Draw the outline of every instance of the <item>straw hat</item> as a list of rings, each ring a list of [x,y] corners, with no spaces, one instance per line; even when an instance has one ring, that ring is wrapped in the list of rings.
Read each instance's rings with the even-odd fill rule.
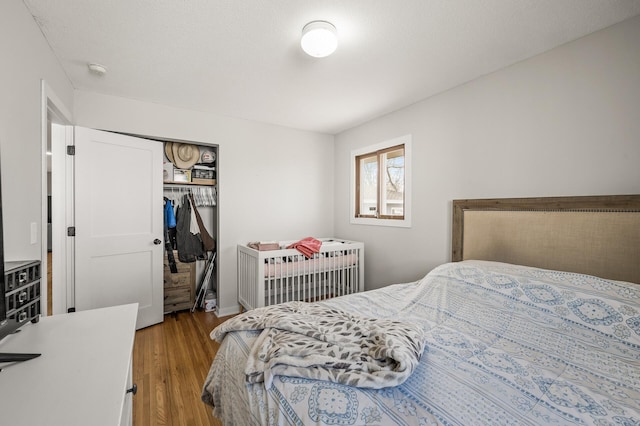
[[[183,169],[190,169],[193,165],[197,163],[200,157],[200,153],[199,149],[196,145],[183,143],[178,143],[174,142],[171,147],[172,157],[167,156],[178,168]]]
[[[165,154],[168,160],[173,163],[174,161],[173,153],[172,151],[172,147],[173,143],[171,142],[165,142],[164,145]]]

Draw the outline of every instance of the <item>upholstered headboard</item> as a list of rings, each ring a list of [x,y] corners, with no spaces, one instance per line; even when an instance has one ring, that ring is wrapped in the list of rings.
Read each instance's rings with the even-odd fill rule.
[[[588,274],[610,279],[640,283],[640,195],[604,196],[453,200],[453,226],[452,261],[471,259],[489,260]]]

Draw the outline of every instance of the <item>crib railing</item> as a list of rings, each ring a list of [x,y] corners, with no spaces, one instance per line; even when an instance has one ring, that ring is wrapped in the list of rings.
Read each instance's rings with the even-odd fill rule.
[[[239,302],[246,310],[295,300],[302,301],[317,301],[362,291],[364,287],[364,243],[325,237],[319,252],[309,259],[293,248],[267,251],[259,251],[242,244],[238,245],[238,294]],[[292,242],[282,242],[280,247],[285,247]]]

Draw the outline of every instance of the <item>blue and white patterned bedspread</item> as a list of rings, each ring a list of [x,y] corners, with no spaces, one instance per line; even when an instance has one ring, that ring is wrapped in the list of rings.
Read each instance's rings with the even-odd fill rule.
[[[232,333],[226,337],[212,365],[203,390],[203,400],[215,405],[214,414],[228,425],[272,424],[333,425],[488,425],[551,424],[640,425],[640,285],[606,280],[589,276],[492,262],[467,261],[442,265],[417,282],[397,285],[322,302],[340,309],[378,318],[391,318],[420,323],[429,336],[418,368],[403,385],[378,390],[360,389],[328,382],[278,376],[269,392],[260,384],[245,384],[244,362],[258,333],[252,332]]]

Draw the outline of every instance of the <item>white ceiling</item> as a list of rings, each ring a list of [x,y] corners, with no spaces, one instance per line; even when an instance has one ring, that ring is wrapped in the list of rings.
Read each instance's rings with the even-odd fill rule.
[[[73,85],[77,89],[135,99],[319,132],[334,134],[618,22],[640,14],[640,0],[185,0],[23,0],[38,24]],[[318,59],[304,55],[299,44],[302,27],[311,20],[328,20],[336,26],[339,36],[338,49],[331,57]],[[108,68],[108,74],[100,77],[88,71],[87,62],[99,62]]]

